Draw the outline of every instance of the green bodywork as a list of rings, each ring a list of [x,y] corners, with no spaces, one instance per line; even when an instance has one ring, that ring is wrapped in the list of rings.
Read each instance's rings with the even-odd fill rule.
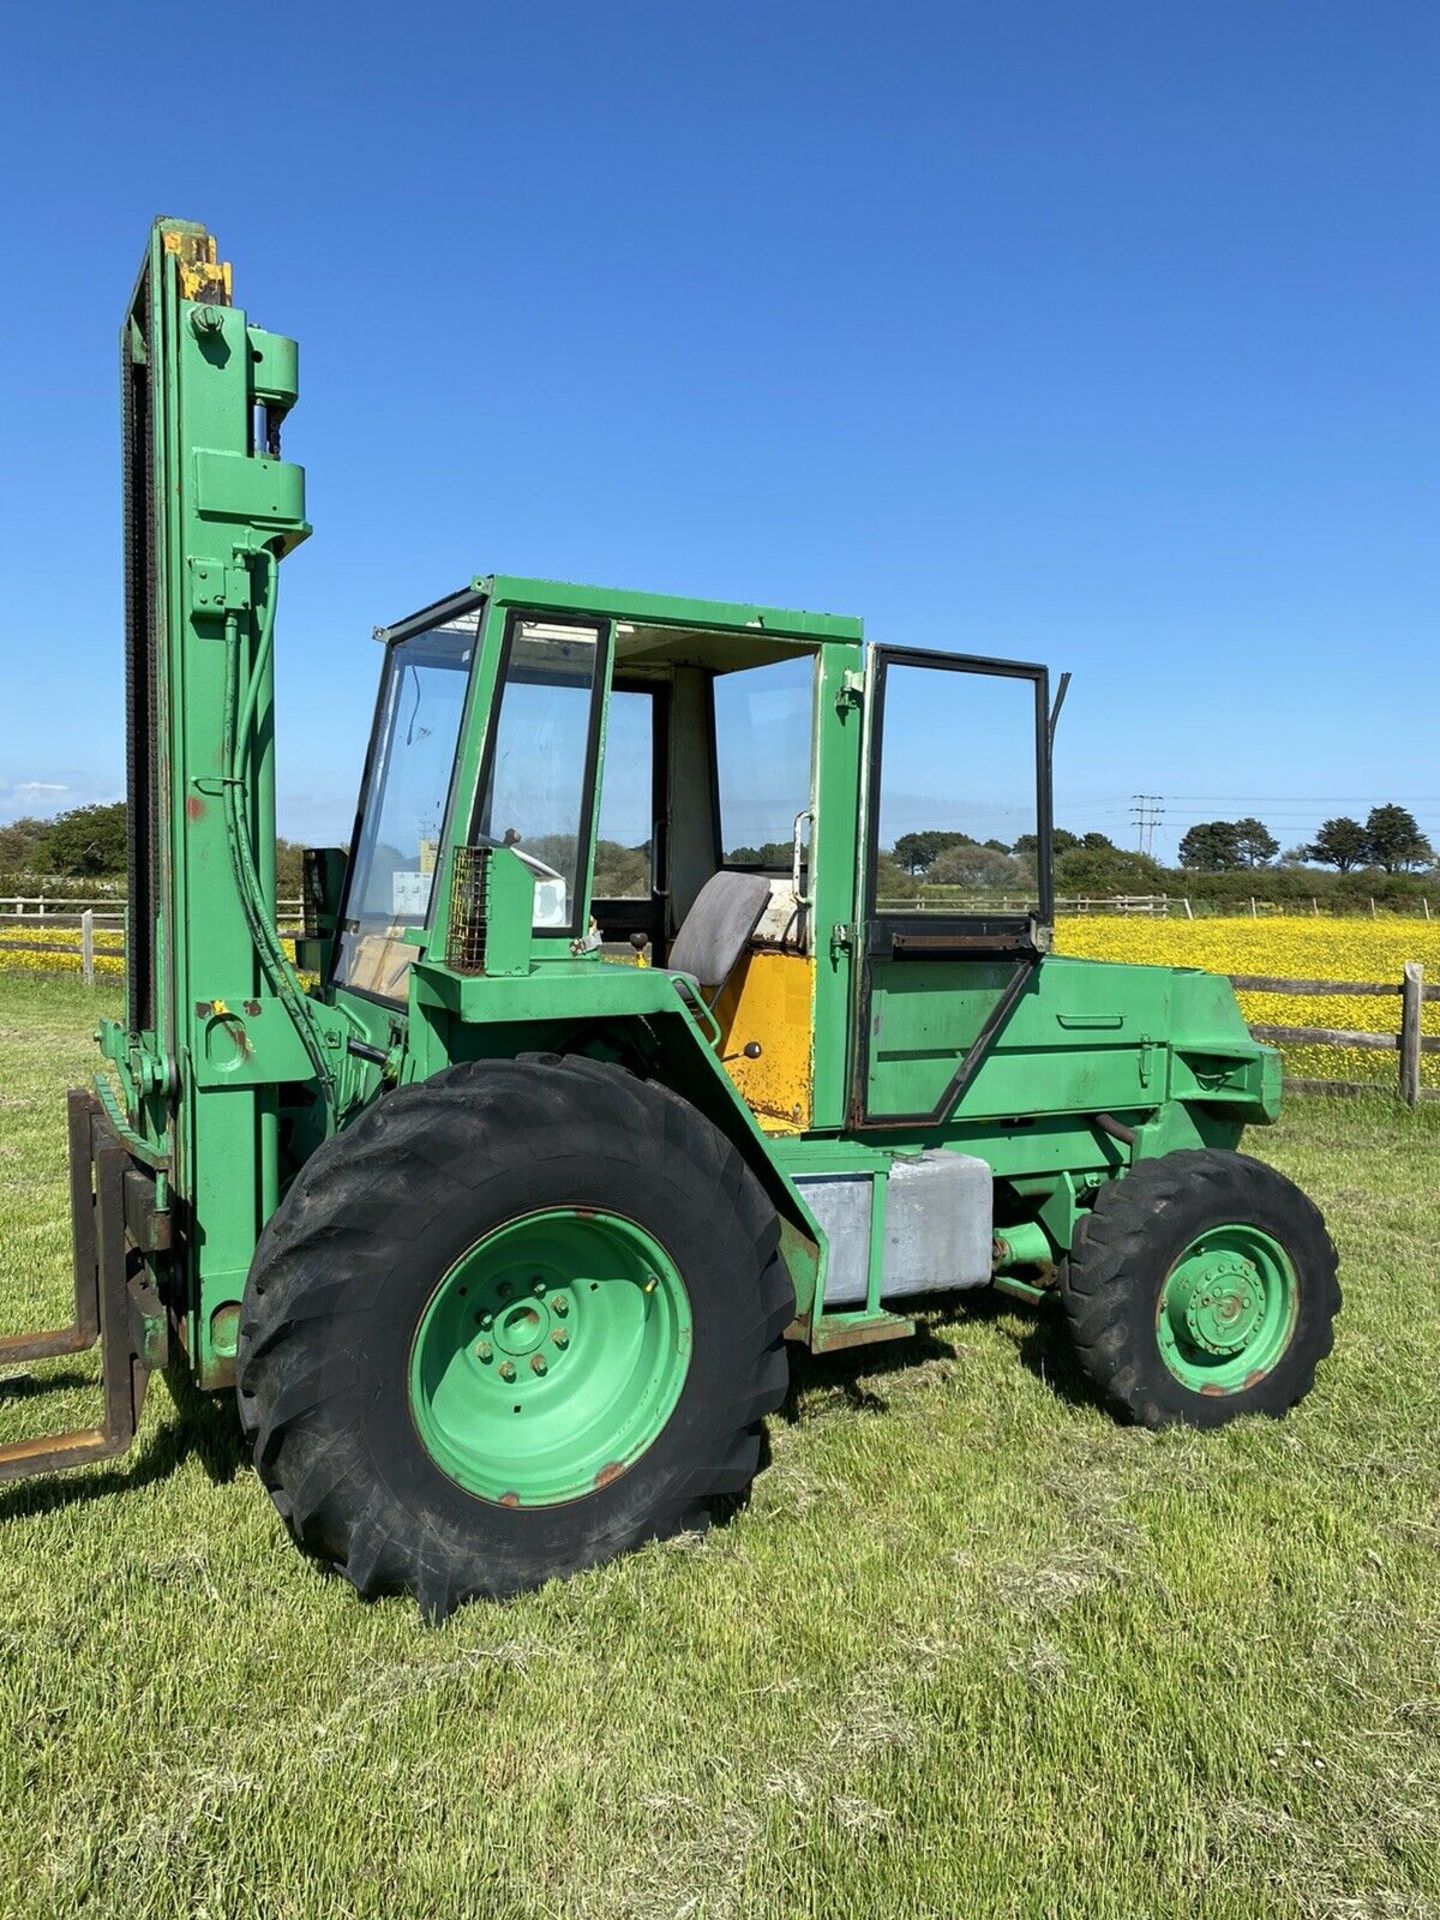
[[[329,895],[293,966],[275,935],[273,640],[279,563],[307,534],[302,470],[277,456],[279,422],[298,394],[295,344],[252,327],[212,275],[197,301],[184,297],[186,253],[204,249],[203,229],[158,222],[122,344],[129,371],[141,365],[150,426],[132,465],[131,574],[153,559],[153,588],[131,630],[132,715],[132,810],[137,836],[130,1018],[101,1035],[133,1148],[161,1173],[160,1202],[173,1214],[172,1252],[155,1256],[159,1286],[198,1382],[216,1388],[231,1379],[239,1303],[259,1234],[307,1155],[394,1084],[423,1080],[456,1061],[562,1048],[637,1063],[696,1105],[738,1146],[776,1204],[796,1300],[795,1335],[817,1347],[905,1332],[912,1323],[881,1305],[878,1257],[865,1304],[823,1311],[827,1244],[795,1180],[817,1172],[869,1175],[875,1186],[870,1228],[878,1255],[887,1177],[898,1156],[949,1147],[983,1158],[995,1176],[996,1271],[1043,1285],[1094,1192],[1137,1159],[1195,1145],[1227,1147],[1278,1111],[1279,1059],[1250,1038],[1227,982],[1204,973],[1051,957],[1044,923],[1010,929],[1024,960],[964,948],[915,963],[884,957],[866,901],[867,785],[877,659],[854,619],[483,574],[432,613],[382,633],[388,672],[409,637],[462,614],[473,636],[451,779],[413,925],[396,930],[400,984],[386,997],[336,980],[339,856],[316,862]],[[813,960],[813,1066],[803,1130],[765,1133],[716,1054],[714,1019],[663,968],[628,965],[585,939],[617,634],[691,635],[710,672],[807,653],[814,663],[814,719],[806,888]],[[544,876],[498,845],[483,864],[482,942],[463,962],[457,911],[508,638],[517,617],[584,621],[594,636],[595,716],[575,879],[578,917],[564,932],[531,925]],[[465,1423],[500,1415],[444,1386],[442,1365],[416,1401],[436,1410],[433,1448],[462,1480]],[[634,1390],[642,1426],[675,1383],[645,1376]],[[976,1040],[984,1043],[957,1098],[945,1096]],[[635,1284],[619,1242],[607,1247],[621,1289]],[[657,872],[651,904],[665,911],[667,875]],[[536,1497],[559,1497],[540,1462]]]

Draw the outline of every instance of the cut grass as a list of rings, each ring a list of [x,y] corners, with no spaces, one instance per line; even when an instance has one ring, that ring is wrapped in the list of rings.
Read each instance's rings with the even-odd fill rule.
[[[703,1542],[679,1541],[504,1607],[473,1606],[436,1633],[401,1600],[365,1606],[293,1551],[241,1454],[228,1405],[174,1403],[157,1384],[134,1453],[114,1465],[0,1492],[1,1912],[8,1916],[572,1916],[602,1920],[823,1915],[1360,1916],[1398,1920],[1440,1914],[1440,1503],[1434,1231],[1440,1176],[1440,1113],[1297,1100],[1282,1126],[1250,1143],[1316,1195],[1340,1244],[1347,1298],[1336,1351],[1310,1400],[1287,1421],[1154,1436],[1112,1426],[1074,1374],[1057,1321],[986,1296],[904,1345],[796,1367],[797,1385],[749,1511]],[[68,1302],[62,1089],[91,1070],[88,1030],[117,996],[65,982],[0,982],[0,1238],[6,1330],[63,1318]],[[60,1362],[47,1376],[73,1382],[51,1403],[22,1381],[0,1388],[0,1435],[94,1417],[93,1366]]]

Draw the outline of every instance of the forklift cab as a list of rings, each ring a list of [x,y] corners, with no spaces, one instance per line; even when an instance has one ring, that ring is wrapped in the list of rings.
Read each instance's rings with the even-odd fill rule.
[[[491,578],[381,634],[387,658],[334,950],[331,991],[404,1008],[410,966],[440,924],[458,850],[510,848],[534,883],[529,962],[673,966],[686,997],[703,1000],[720,1060],[764,1129],[776,1134],[911,1124],[953,1107],[964,1062],[1006,1016],[1045,946],[1049,917],[1048,696],[1044,668],[925,651],[864,647],[860,622],[835,617]]]

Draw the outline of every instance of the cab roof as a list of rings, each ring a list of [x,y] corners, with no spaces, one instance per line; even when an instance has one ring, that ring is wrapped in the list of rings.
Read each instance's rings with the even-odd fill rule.
[[[494,574],[474,578],[471,590],[484,593],[503,604],[530,606],[540,610],[595,613],[638,628],[669,627],[747,632],[756,636],[791,637],[811,642],[837,641],[852,644],[863,640],[863,620],[857,617],[675,596]]]

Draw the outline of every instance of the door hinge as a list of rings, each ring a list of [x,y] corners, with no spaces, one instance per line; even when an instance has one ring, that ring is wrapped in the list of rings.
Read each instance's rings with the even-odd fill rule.
[[[841,683],[836,695],[836,708],[842,714],[852,708],[860,706],[863,702],[865,686],[865,676],[862,671],[846,670],[842,675]]]
[[[830,939],[830,952],[832,960],[838,960],[842,954],[851,950],[854,944],[854,928],[844,923],[835,923],[832,927]]]

